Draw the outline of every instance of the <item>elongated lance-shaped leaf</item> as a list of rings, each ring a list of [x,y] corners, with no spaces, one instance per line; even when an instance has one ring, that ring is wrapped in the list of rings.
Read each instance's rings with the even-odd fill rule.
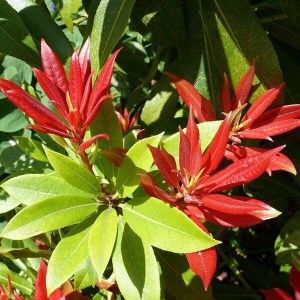
[[[267,290],[263,289],[259,290],[264,294],[266,300],[272,300],[276,299],[285,300],[293,300],[294,298],[287,292],[279,288],[274,288]]]
[[[155,147],[157,146],[163,134],[158,135],[143,139],[139,141],[130,148],[125,157],[120,167],[119,166],[116,182],[116,188],[121,197],[126,197],[131,195],[134,190],[138,187],[140,180],[139,174],[147,173],[153,162],[151,153],[147,146],[148,145]]]
[[[256,155],[251,156],[234,163],[218,172],[209,178],[203,183],[201,188],[203,192],[218,192],[226,190],[241,185],[245,183],[253,180],[261,175],[268,167],[270,163],[272,158],[284,148],[284,146],[281,146],[263,153]]]
[[[123,218],[119,218],[118,233],[116,246],[114,250],[112,261],[118,286],[124,297],[128,299],[147,299],[152,300],[161,299],[161,293],[159,269],[152,247],[133,232],[131,228],[125,222]]]
[[[252,64],[250,68],[242,77],[239,82],[237,87],[236,87],[234,96],[232,102],[231,110],[233,110],[237,108],[239,103],[242,105],[246,103],[251,89],[255,73],[255,64]]]
[[[180,253],[189,253],[207,249],[220,243],[205,233],[184,214],[176,208],[157,199],[144,197],[131,200],[126,204],[123,210],[123,214],[126,221],[136,234],[140,236],[142,240],[158,248],[168,251]]]
[[[116,0],[112,1],[106,0],[102,0],[97,9],[94,19],[93,26],[91,34],[91,54],[92,70],[95,70],[97,72],[101,69],[115,46],[123,34],[127,25],[132,8],[136,0]]]
[[[75,224],[83,220],[97,210],[98,204],[92,199],[88,197],[71,195],[61,195],[46,199],[27,207],[22,210],[13,218],[10,221],[2,232],[0,236],[16,240],[24,239],[54,230]]]
[[[95,195],[100,191],[100,184],[94,175],[85,168],[77,163],[73,161],[69,158],[61,154],[44,147],[47,156],[50,163],[58,174],[70,184],[88,193],[91,193]]]
[[[59,287],[72,276],[75,272],[89,256],[88,245],[88,239],[91,227],[95,219],[93,216],[77,225],[60,241],[54,250],[49,261],[46,282],[48,294],[49,294]]]
[[[110,208],[103,211],[94,223],[91,228],[88,242],[88,246],[89,252],[93,265],[97,271],[100,281],[109,261],[113,250],[117,233],[117,214],[115,209]]]
[[[229,113],[231,110],[231,105],[230,90],[228,78],[225,72],[224,74],[224,79],[222,89],[221,96],[222,112]]]

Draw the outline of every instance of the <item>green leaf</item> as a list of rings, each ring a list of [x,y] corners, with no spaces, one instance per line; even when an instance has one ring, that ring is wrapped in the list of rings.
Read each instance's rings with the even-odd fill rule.
[[[81,6],[82,5],[82,1],[80,0],[62,0],[61,2],[62,6],[60,10],[60,13],[63,20],[67,26],[70,31],[73,32],[73,27],[72,14],[76,14]]]
[[[25,61],[29,64],[39,66],[39,55],[35,44],[33,39],[30,35],[27,29],[24,25],[21,19],[13,8],[4,0],[0,0],[0,8],[1,6],[0,15],[0,52],[13,56]]]
[[[52,18],[48,12],[38,5],[36,3],[34,0],[24,0],[20,1],[16,0],[6,0],[18,13],[26,27],[31,34],[39,42],[43,37],[52,49],[53,49],[60,59],[64,62],[72,55],[73,50],[71,45],[69,41],[66,37],[63,32]],[[35,65],[39,64],[40,62],[36,60]]]
[[[108,58],[114,47],[122,36],[128,23],[130,14],[135,0],[102,0],[99,5],[96,12],[94,19],[94,23],[91,34],[91,57],[92,69],[98,71],[101,69]]]
[[[115,110],[114,106],[111,100],[107,99],[103,104],[96,117],[91,125],[91,135],[93,136],[101,133],[105,133],[110,136],[110,140],[101,139],[97,141],[100,149],[117,148],[123,148],[123,138],[121,129]]]
[[[41,174],[29,174],[15,177],[6,181],[1,185],[7,193],[11,195],[15,199],[20,202],[26,205],[30,205],[42,200],[52,197],[60,195],[78,195],[96,199],[94,195],[85,193],[81,190],[76,188],[68,183],[60,177],[56,176],[52,176]]]
[[[215,135],[222,121],[213,121],[209,122],[203,122],[197,125],[200,133],[201,148],[203,152],[204,152],[211,142]],[[176,158],[178,159],[179,153],[179,132],[176,133],[163,140],[163,145],[166,150]],[[186,132],[186,128],[182,131]]]
[[[78,223],[94,212],[97,211],[98,205],[93,199],[87,197],[71,195],[62,195],[46,199],[27,207],[22,210],[14,217],[10,221],[4,229],[1,234],[2,237],[18,240],[27,238],[38,235],[42,233],[54,230]]]
[[[97,219],[93,225],[90,232],[88,246],[91,260],[98,274],[98,278],[101,279],[110,259],[114,246],[117,233],[117,214],[115,209],[110,208],[103,211]]]
[[[0,192],[0,214],[7,212],[17,207],[20,203],[21,202],[9,196],[5,191],[1,189]]]
[[[150,99],[146,101],[141,114],[141,121],[145,123],[148,126],[152,125],[157,126],[158,124],[166,122],[171,119],[174,115],[176,111],[177,106],[178,96],[177,92],[174,90],[173,86],[169,84],[169,80],[165,77],[164,77],[157,86],[156,88],[150,96]]]
[[[32,250],[28,248],[14,248],[0,247],[0,254],[3,256],[5,256],[11,259],[18,258],[35,258],[33,257],[39,258],[41,257],[49,259],[52,253],[48,250]]]
[[[72,276],[79,267],[85,262],[89,255],[88,248],[88,239],[91,226],[94,221],[93,216],[73,228],[59,243],[54,250],[50,259],[48,266],[46,281],[47,290],[49,294],[59,287]]]
[[[154,300],[161,299],[160,294],[160,281],[158,265],[152,248],[151,246],[143,241],[133,232],[129,226],[120,219],[118,226],[118,231],[117,242],[112,259],[113,263],[114,273],[120,290],[125,299],[145,299]]]
[[[169,205],[160,200],[153,198],[144,197],[133,199],[126,203],[123,209],[123,214],[126,221],[136,234],[140,236],[143,241],[147,242],[156,247],[167,251],[179,253],[189,253],[204,250],[214,246],[220,243],[212,238],[201,229],[184,214],[176,208]]]
[[[45,162],[48,162],[48,160],[42,145],[44,145],[40,142],[26,137],[20,136],[14,136],[14,139],[19,147],[27,154],[37,160]]]
[[[125,157],[118,171],[116,182],[116,188],[120,196],[124,198],[130,196],[138,186],[140,181],[139,174],[147,172],[150,168],[153,162],[152,156],[150,151],[146,145],[150,145],[156,147],[158,144],[163,134],[158,135],[143,139],[139,141],[130,148]]]
[[[205,291],[202,282],[200,278],[195,274],[191,271],[187,261],[186,256],[178,254],[173,253],[169,253],[155,249],[155,253],[160,263],[162,271],[164,281],[164,285],[167,292],[171,294],[175,299],[182,300],[213,300],[211,288]]]
[[[299,31],[300,29],[300,14],[299,1],[297,0],[280,0],[282,6],[284,10],[288,15],[290,20],[292,21],[294,25],[298,27]]]
[[[7,275],[9,274],[13,288],[19,290],[26,295],[31,295],[32,291],[33,288],[31,283],[24,278],[8,269],[8,268],[4,263],[0,262],[0,284],[7,285]]]
[[[94,286],[95,284],[98,279],[97,271],[95,269],[93,265],[90,257],[88,257],[83,263],[76,271],[74,275],[74,281],[75,289],[77,290],[86,288],[90,286]]]
[[[50,163],[58,174],[70,184],[86,192],[93,194],[97,194],[100,190],[100,184],[94,175],[85,168],[67,157],[59,153],[53,151],[45,147],[44,148],[47,156]]]

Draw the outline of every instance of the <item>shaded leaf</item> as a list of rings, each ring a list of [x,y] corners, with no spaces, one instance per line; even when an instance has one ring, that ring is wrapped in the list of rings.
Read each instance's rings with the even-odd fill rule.
[[[63,20],[67,26],[70,31],[73,31],[73,27],[72,14],[76,14],[81,6],[82,5],[81,0],[62,0],[62,6],[60,10],[60,14],[61,14]]]

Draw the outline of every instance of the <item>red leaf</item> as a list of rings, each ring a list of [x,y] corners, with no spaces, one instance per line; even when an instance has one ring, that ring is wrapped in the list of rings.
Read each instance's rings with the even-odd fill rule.
[[[245,158],[234,163],[218,172],[209,178],[203,183],[201,188],[204,193],[209,192],[217,192],[224,191],[251,181],[260,176],[268,167],[271,161],[272,157],[281,151],[285,146],[281,146],[271,150],[255,155]]]
[[[253,123],[257,118],[261,116],[264,111],[275,101],[277,97],[281,92],[283,85],[284,84],[282,84],[278,86],[269,90],[268,90],[259,97],[249,109],[244,116],[241,122],[243,122],[246,120],[248,121],[246,125],[244,127],[245,129],[250,128]]]
[[[269,110],[265,112],[259,117],[256,120],[253,124],[253,127],[258,127],[271,123],[275,121],[290,119],[295,119],[300,117],[300,104],[296,104],[292,105],[287,105],[279,107]]]
[[[83,151],[88,148],[96,141],[99,139],[103,139],[110,140],[110,136],[107,134],[100,134],[96,135],[92,137],[83,143],[79,146],[79,151]]]
[[[78,110],[79,111],[82,98],[83,90],[83,83],[82,74],[77,51],[74,51],[74,52],[71,59],[70,66],[70,80],[69,89],[70,97],[73,107],[74,110]]]
[[[173,171],[176,170],[176,163],[174,158],[169,154],[166,151],[164,152],[161,150],[150,145],[148,145],[149,150],[150,149],[154,162],[157,166],[160,172],[164,178],[168,186],[173,187],[177,187],[175,188],[180,189],[176,172]]]
[[[228,79],[226,74],[224,72],[224,80],[222,88],[221,96],[222,110],[223,112],[228,113],[231,111],[231,106],[230,91]]]
[[[47,267],[45,263],[41,258],[40,260],[40,266],[37,275],[35,287],[35,297],[33,297],[37,300],[48,300],[47,292],[46,287],[46,279]]]
[[[179,94],[185,103],[190,109],[191,105],[193,107],[193,111],[195,115],[199,122],[210,121],[216,120],[216,118],[212,108],[211,101],[208,100],[198,92],[194,86],[190,83],[174,74],[167,72],[163,72],[174,84]]]
[[[123,160],[126,155],[126,149],[120,148],[110,148],[108,149],[107,149],[100,151],[101,156],[102,155],[111,161],[115,166],[119,167],[121,164]]]
[[[46,95],[54,106],[55,106],[59,113],[65,118],[66,118],[68,110],[68,108],[65,99],[65,95],[60,92],[57,88],[55,84],[41,71],[35,68],[32,69],[39,83]]]
[[[84,87],[86,84],[87,79],[91,74],[90,52],[90,40],[88,37],[87,39],[82,47],[81,47],[79,55],[79,62],[81,67],[83,82]]]
[[[14,293],[15,300],[26,300],[26,299],[22,297],[18,294],[15,292]],[[1,298],[1,300],[2,300],[2,299]]]
[[[293,299],[288,293],[283,290],[279,288],[271,288],[273,289],[266,290],[262,289],[260,290],[264,295],[266,299],[267,300],[293,300]]]
[[[26,128],[31,128],[37,131],[46,133],[53,134],[70,139],[72,139],[72,136],[64,132],[56,130],[56,129],[51,128],[44,126],[32,124],[30,124],[25,127]]]
[[[201,169],[202,155],[200,144],[199,130],[193,118],[192,108],[190,111],[189,119],[186,132],[186,135],[190,142],[191,152],[191,157],[189,167],[189,171],[190,175],[194,175],[195,176],[199,173]]]
[[[43,69],[48,78],[51,79],[54,84],[65,93],[68,91],[68,83],[63,65],[57,56],[54,52],[47,44],[43,38],[41,41],[41,52]]]
[[[287,132],[296,128],[300,126],[300,120],[298,119],[288,119],[286,120],[282,120],[276,121],[266,125],[254,129],[252,130],[257,130],[265,132],[265,134],[269,136],[273,136],[281,134]]]
[[[120,52],[122,48],[116,50],[109,58],[103,67],[103,68],[94,86],[89,100],[88,113],[89,114],[93,111],[98,102],[102,97],[108,93],[108,90],[110,86],[113,69],[114,62],[118,53]]]
[[[207,149],[203,156],[202,163],[202,168],[205,168],[203,174],[203,175],[208,174],[209,174],[217,168],[221,162],[224,156],[225,150],[228,142],[230,130],[231,129],[229,121],[230,117],[230,115],[229,114],[221,124],[218,130],[211,143]]]
[[[266,139],[270,141],[274,141],[269,137],[269,135],[262,130],[258,129],[249,129],[245,130],[240,130],[237,135],[238,137],[246,139]]]
[[[265,152],[267,151],[267,149],[261,148],[248,147],[233,145],[228,145],[227,149],[225,153],[226,158],[230,159],[235,162],[248,156],[249,156]],[[280,170],[289,172],[295,175],[296,175],[296,170],[293,164],[289,158],[283,154],[282,153],[278,153],[277,155],[273,157],[268,168],[271,171],[276,171]]]
[[[91,73],[84,84],[84,89],[82,99],[80,105],[80,112],[84,117],[82,118],[86,119],[87,117],[87,112],[88,104],[90,99],[90,95],[92,90],[92,75]]]
[[[295,268],[297,267],[293,266],[290,273],[290,277],[292,285],[295,295],[295,300],[300,300],[300,272]]]
[[[255,63],[253,63],[248,71],[244,74],[240,80],[236,89],[235,92],[232,103],[231,110],[236,110],[234,109],[238,108],[238,102],[242,105],[246,103],[249,93],[251,89],[255,73]]]
[[[191,171],[189,170],[191,159],[191,146],[190,142],[188,138],[183,132],[181,128],[179,128],[180,135],[179,154],[179,163],[182,179],[184,182],[185,174],[185,170],[187,171]]]

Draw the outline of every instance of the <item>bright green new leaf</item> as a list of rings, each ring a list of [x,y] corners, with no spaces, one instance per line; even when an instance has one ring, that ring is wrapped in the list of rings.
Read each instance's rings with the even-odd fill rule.
[[[94,223],[92,227],[90,232],[88,246],[91,259],[95,269],[96,269],[98,274],[98,278],[101,279],[109,261],[113,250],[117,233],[117,214],[115,209],[110,208],[103,211]]]
[[[22,210],[14,217],[10,221],[1,233],[1,236],[15,240],[19,240],[24,239],[41,234],[42,233],[54,230],[75,224],[83,220],[94,212],[97,211],[98,205],[94,200],[88,197],[69,195],[62,195],[46,199],[27,207]]]
[[[92,69],[98,71],[101,69],[111,53],[114,47],[122,36],[128,23],[131,10],[136,0],[102,0],[99,5],[95,14],[93,26],[91,34],[91,57]]]
[[[62,3],[62,7],[60,11],[61,16],[63,20],[67,26],[70,31],[73,32],[73,27],[72,14],[76,14],[81,6],[82,5],[82,1],[80,0],[62,0],[61,3]]]
[[[5,287],[7,284],[7,275],[9,274],[13,288],[19,290],[26,295],[31,295],[32,289],[33,288],[31,283],[29,281],[22,277],[18,274],[9,270],[7,266],[4,263],[0,262],[0,284],[4,285]]]
[[[13,209],[19,205],[20,203],[21,202],[11,197],[2,189],[0,191],[0,214],[7,212]]]
[[[64,180],[60,177],[56,176],[51,176],[43,174],[28,174],[16,177],[15,177],[5,182],[1,185],[5,191],[18,201],[26,205],[30,205],[42,200],[59,195],[79,195],[92,198],[96,200],[94,194],[89,194],[71,185]]]
[[[70,184],[84,191],[89,193],[96,194],[100,191],[100,184],[94,175],[85,168],[77,163],[73,161],[69,158],[59,153],[53,151],[45,147],[44,148],[47,156],[50,163],[58,174],[63,178]]]
[[[160,200],[153,198],[144,197],[131,200],[125,204],[123,211],[124,218],[129,225],[141,239],[160,249],[177,253],[189,253],[204,250],[214,246],[220,243],[207,234],[201,229],[184,214],[176,208],[169,205]]]
[[[94,286],[98,279],[97,271],[95,269],[91,261],[91,257],[88,257],[79,268],[78,268],[74,274],[74,285],[76,290],[83,289],[90,286]]]
[[[210,122],[203,122],[197,125],[199,129],[200,134],[201,146],[202,151],[204,152],[211,142],[215,135],[222,121],[212,121]],[[167,138],[163,141],[163,145],[166,150],[176,158],[178,158],[179,154],[179,133],[176,133],[171,136]],[[185,132],[186,130],[187,129],[182,130]]]
[[[112,259],[114,272],[120,290],[125,299],[134,299],[136,300],[141,299],[154,300],[161,299],[160,290],[160,279],[158,266],[152,247],[147,243],[140,239],[124,221],[120,218],[118,226],[118,231],[117,242]]]
[[[94,218],[92,217],[74,227],[59,243],[54,250],[50,259],[48,266],[46,281],[47,290],[49,294],[59,287],[72,276],[75,272],[89,256],[88,247],[88,238],[89,234]]]
[[[48,162],[47,156],[46,156],[41,142],[25,137],[21,136],[14,136],[14,138],[18,146],[27,154],[37,160],[45,162]]]
[[[139,174],[147,172],[150,168],[153,162],[152,156],[150,151],[146,145],[150,145],[156,147],[158,144],[163,134],[158,135],[143,139],[139,141],[130,148],[125,157],[118,171],[116,183],[116,187],[121,197],[126,197],[131,196],[132,192],[138,187],[140,180]]]

